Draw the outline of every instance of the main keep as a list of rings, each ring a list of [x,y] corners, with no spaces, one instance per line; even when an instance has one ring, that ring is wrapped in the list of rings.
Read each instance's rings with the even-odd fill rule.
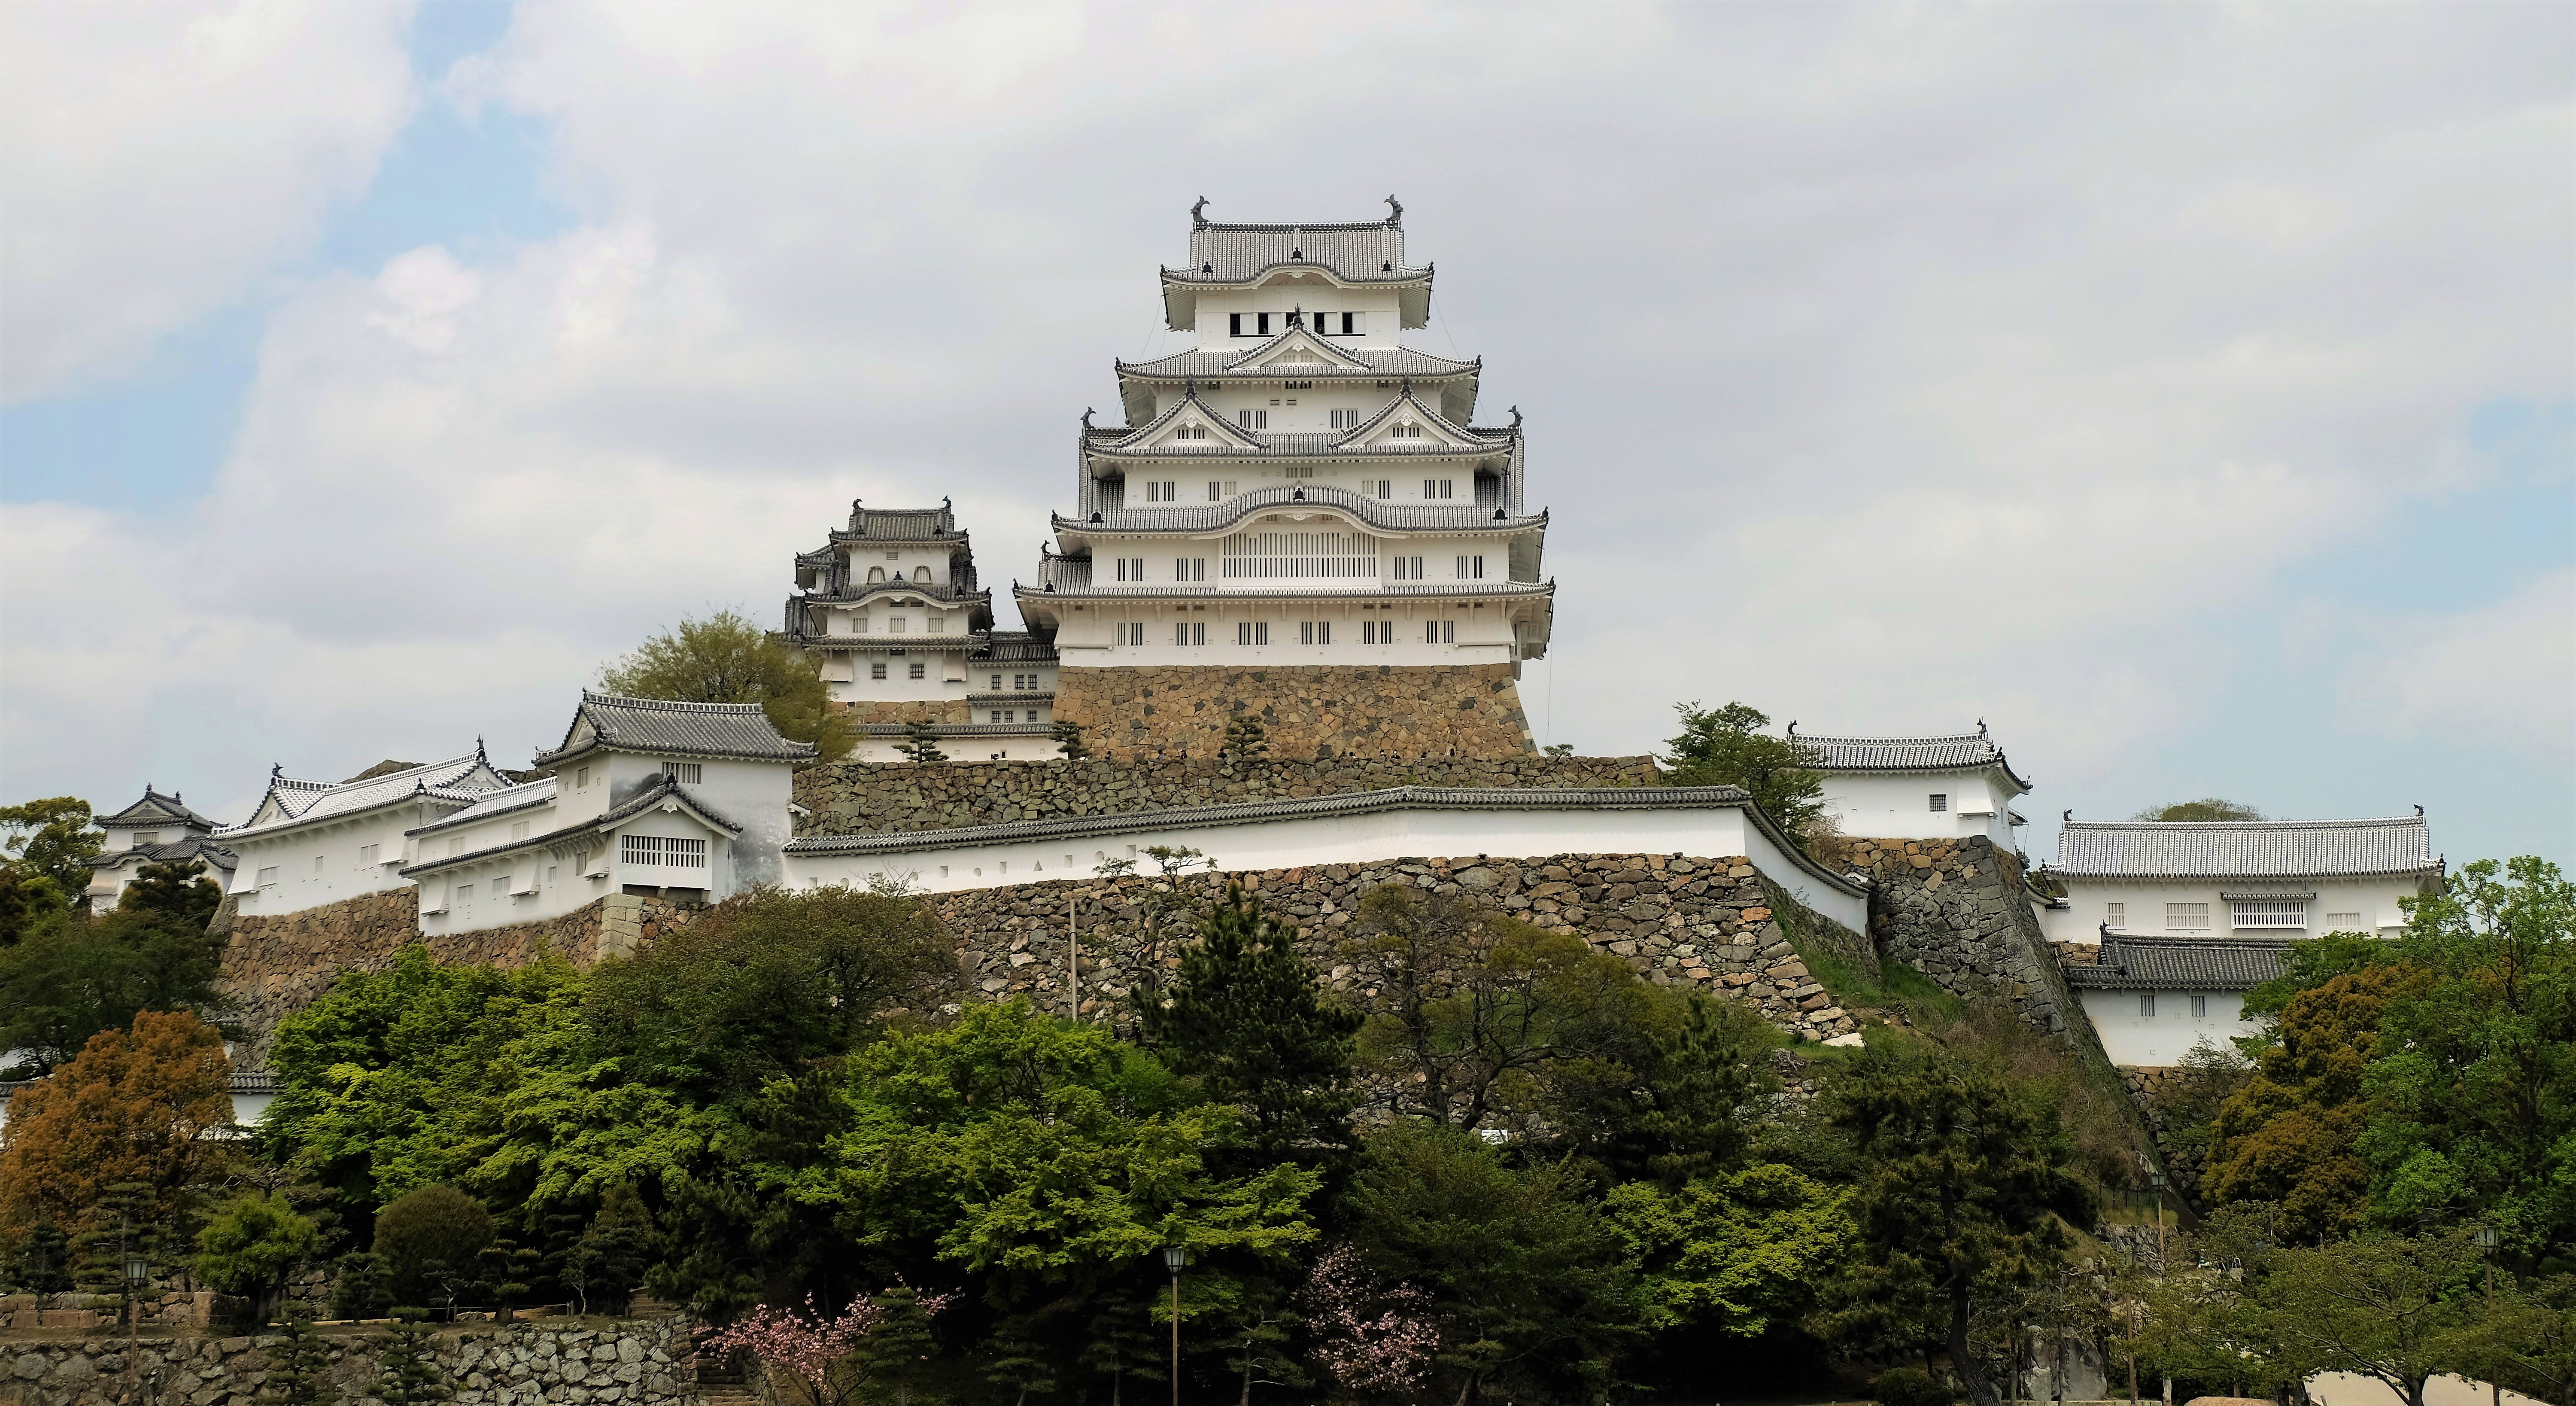
[[[1440,358],[1403,343],[1428,321],[1434,269],[1408,262],[1398,203],[1385,221],[1354,224],[1219,224],[1194,209],[1187,262],[1159,272],[1166,325],[1192,345],[1156,360],[1114,363],[1124,425],[1080,424],[1071,511],[1057,513],[1033,580],[1011,587],[1029,635],[1008,638],[993,632],[956,528],[900,544],[844,533],[797,564],[808,593],[789,603],[789,635],[837,660],[832,690],[886,741],[913,720],[933,724],[963,757],[1046,755],[1041,724],[1079,723],[1093,749],[1120,758],[1214,756],[1233,717],[1258,716],[1274,756],[1528,755],[1533,748],[1515,685],[1521,661],[1545,655],[1555,586],[1541,575],[1547,512],[1529,505],[1520,415],[1501,426],[1475,423],[1481,362]],[[913,516],[853,512],[858,526]],[[936,563],[900,553],[945,548]]]

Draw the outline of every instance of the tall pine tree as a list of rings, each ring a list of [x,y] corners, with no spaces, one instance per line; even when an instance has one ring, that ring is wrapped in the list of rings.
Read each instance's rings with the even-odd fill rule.
[[[1340,1162],[1354,1142],[1348,1116],[1359,1100],[1350,1080],[1355,1037],[1363,1016],[1326,996],[1312,967],[1294,949],[1294,929],[1267,916],[1258,897],[1230,884],[1226,897],[1200,923],[1201,942],[1183,949],[1169,1000],[1143,1008],[1144,1029],[1167,1066],[1196,1079],[1210,1099],[1240,1107],[1251,1121],[1254,1150],[1262,1161]]]
[[[316,1330],[311,1307],[298,1301],[286,1305],[282,1334],[265,1342],[266,1376],[257,1400],[264,1406],[336,1406],[342,1395],[331,1379],[332,1348],[328,1340]]]

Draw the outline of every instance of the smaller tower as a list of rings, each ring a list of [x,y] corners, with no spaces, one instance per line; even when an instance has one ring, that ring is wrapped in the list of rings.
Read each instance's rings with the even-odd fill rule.
[[[950,502],[934,508],[870,509],[854,500],[847,527],[832,531],[825,546],[795,558],[796,595],[787,600],[782,640],[821,655],[828,698],[859,726],[854,761],[900,761],[896,748],[917,724],[929,724],[950,759],[964,761],[1036,759],[1060,754],[1052,732],[1056,656],[1049,643],[1024,631],[995,632],[989,590],[979,587],[969,534],[958,527]]]

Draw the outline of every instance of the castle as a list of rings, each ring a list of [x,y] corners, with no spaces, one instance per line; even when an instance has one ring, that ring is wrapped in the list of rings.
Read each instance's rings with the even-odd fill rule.
[[[317,995],[342,968],[380,964],[414,940],[454,960],[511,961],[546,947],[586,960],[631,949],[751,886],[906,883],[940,907],[978,991],[1088,1010],[1075,931],[1133,909],[1134,861],[1174,846],[1202,851],[1226,877],[1270,894],[1322,955],[1365,885],[1391,881],[1479,894],[1523,919],[1582,935],[1658,980],[1744,1001],[1805,1038],[1855,1043],[1860,1018],[1815,981],[1801,954],[1906,961],[1952,989],[2003,992],[2032,1025],[2102,1042],[2117,1063],[2168,1064],[2193,1041],[2243,1032],[2235,996],[2279,969],[2281,939],[2341,926],[2387,932],[2402,897],[2441,879],[2422,820],[2067,828],[2055,898],[2026,884],[2015,803],[2033,788],[1986,730],[1908,737],[1791,734],[1821,776],[1838,835],[1789,835],[1736,787],[1668,787],[1651,759],[1539,756],[1516,695],[1520,666],[1549,648],[1556,584],[1542,573],[1548,511],[1532,504],[1523,421],[1478,424],[1479,362],[1438,358],[1403,343],[1429,317],[1433,267],[1408,261],[1400,204],[1381,222],[1224,225],[1193,209],[1187,260],[1160,272],[1165,325],[1190,345],[1154,360],[1114,363],[1123,425],[1079,424],[1073,493],[1030,577],[1009,588],[1026,629],[1002,631],[952,508],[853,508],[820,548],[797,556],[781,637],[820,658],[829,697],[862,734],[854,759],[830,766],[776,733],[759,707],[584,695],[530,773],[505,774],[476,748],[422,767],[390,763],[338,784],[274,776],[253,817],[219,829],[153,793],[113,819],[126,839],[92,896],[110,902],[127,862],[181,837],[227,863],[225,981],[258,1021]],[[893,764],[896,744],[925,727],[957,764]],[[1227,742],[1240,719],[1260,722],[1266,757]],[[1064,758],[1067,731],[1094,755]]]

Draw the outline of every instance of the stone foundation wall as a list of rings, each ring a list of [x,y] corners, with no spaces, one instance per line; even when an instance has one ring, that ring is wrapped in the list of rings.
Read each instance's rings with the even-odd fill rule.
[[[1363,791],[1407,784],[1478,788],[1630,787],[1659,785],[1662,781],[1650,757],[1432,756],[1410,758],[1339,755],[1317,760],[1247,759],[1196,755],[1186,760],[1127,762],[1098,757],[1077,761],[1013,761],[986,763],[842,763],[804,768],[795,777],[794,800],[810,813],[796,821],[799,835],[901,832],[1034,819],[1111,814]]]
[[[964,699],[926,699],[922,700],[881,700],[833,701],[827,706],[858,724],[964,724],[972,721],[971,709]]]
[[[2199,1137],[2183,1137],[2187,1133],[2206,1133],[2205,1129],[2187,1129],[2168,1109],[2191,1072],[2180,1068],[2119,1066],[2118,1072],[2158,1149],[2174,1191],[2188,1204],[2200,1205],[2200,1182],[2207,1171],[2209,1149]]]
[[[1282,759],[1348,755],[1404,757],[1447,755],[1524,758],[1535,753],[1510,664],[1437,667],[1357,666],[1064,668],[1059,671],[1054,718],[1083,725],[1086,744],[1107,758],[1208,757],[1219,753],[1228,722],[1240,715],[1256,717],[1264,724],[1270,755]]]
[[[1432,894],[1462,895],[1550,931],[1578,934],[1659,984],[1696,989],[1751,1005],[1776,1025],[1822,1040],[1856,1030],[1855,1016],[1835,1005],[1799,958],[1800,944],[1816,944],[1848,960],[1868,961],[1866,940],[1793,903],[1743,858],[1677,858],[1666,855],[1563,855],[1534,860],[1463,857],[1402,859],[1369,866],[1329,865],[1186,878],[1178,894],[1164,881],[1138,876],[1032,883],[939,896],[932,901],[961,944],[961,968],[973,992],[996,1002],[1025,996],[1043,1010],[1069,1007],[1067,923],[1083,934],[1081,1010],[1107,1017],[1146,975],[1160,934],[1163,967],[1177,966],[1176,945],[1194,936],[1196,911],[1233,880],[1260,896],[1269,912],[1295,924],[1300,950],[1334,989],[1361,1000],[1369,996],[1343,952],[1362,896],[1386,883],[1405,884]]]
[[[1871,900],[1871,935],[1880,954],[1920,970],[1944,988],[1963,995],[1992,994],[2010,1000],[2030,1026],[2053,1033],[2069,1032],[2069,1013],[2079,1011],[2025,897],[2019,860],[1982,835],[1959,839],[1836,838],[1825,843],[1822,861],[1836,871],[1862,871],[1878,886]]]
[[[528,1321],[447,1329],[433,1335],[433,1355],[455,1386],[454,1406],[539,1406],[539,1402],[583,1406],[674,1406],[689,1398],[683,1363],[691,1352],[685,1319],[671,1318],[584,1326],[582,1321]],[[165,1406],[254,1406],[268,1374],[264,1347],[274,1336],[145,1338],[130,1351],[124,1335],[84,1339],[41,1339],[1,1345],[0,1406],[127,1406],[147,1400]],[[333,1347],[330,1377],[351,1406],[377,1406],[360,1387],[381,1371],[370,1340],[379,1329],[333,1327],[322,1330]]]
[[[686,925],[702,909],[652,896],[617,894],[553,919],[467,933],[424,937],[420,932],[416,889],[361,896],[277,917],[236,917],[222,950],[216,987],[230,1000],[250,1039],[248,1051],[236,1055],[237,1067],[262,1068],[278,1020],[321,995],[346,971],[386,967],[404,946],[421,941],[439,961],[509,967],[524,964],[543,946],[584,965],[605,956],[634,951],[667,930]]]

